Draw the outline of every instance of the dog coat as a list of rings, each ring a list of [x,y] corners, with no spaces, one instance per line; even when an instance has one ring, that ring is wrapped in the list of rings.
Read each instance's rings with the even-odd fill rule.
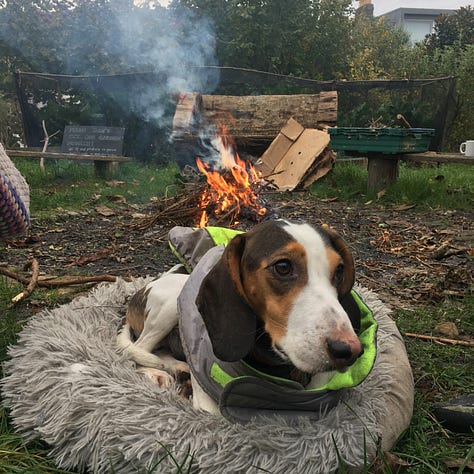
[[[220,228],[212,228],[195,230],[188,228],[175,228],[170,231],[170,244],[173,250],[192,271],[178,299],[178,309],[180,316],[180,334],[184,352],[192,374],[201,387],[212,399],[216,401],[223,416],[232,421],[247,422],[254,416],[273,414],[292,417],[303,416],[318,419],[322,413],[336,405],[340,400],[345,390],[362,382],[371,370],[376,356],[375,341],[377,325],[370,310],[354,292],[353,296],[361,311],[361,327],[359,337],[365,351],[345,373],[337,372],[325,385],[309,390],[296,381],[280,377],[275,377],[253,368],[243,360],[232,362],[221,361],[214,355],[204,322],[196,306],[195,302],[203,279],[221,257],[225,243],[238,232]]]

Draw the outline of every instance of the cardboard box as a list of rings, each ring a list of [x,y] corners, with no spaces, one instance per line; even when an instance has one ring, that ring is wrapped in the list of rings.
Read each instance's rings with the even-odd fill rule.
[[[293,191],[307,175],[308,170],[315,169],[314,163],[330,143],[330,137],[327,132],[315,129],[306,129],[291,117],[261,157],[257,161],[255,167],[266,177],[270,179],[282,191]],[[324,161],[326,168],[330,162],[329,168],[323,173],[321,169],[317,173],[321,176],[332,168],[332,159]]]

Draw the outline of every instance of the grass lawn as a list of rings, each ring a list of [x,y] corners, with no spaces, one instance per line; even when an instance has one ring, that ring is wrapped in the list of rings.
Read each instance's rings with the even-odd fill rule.
[[[474,392],[474,348],[460,345],[441,344],[407,337],[405,341],[413,369],[416,388],[415,410],[411,426],[394,447],[393,452],[407,464],[404,473],[468,473],[474,457],[473,436],[452,433],[441,426],[431,414],[430,407],[434,402],[443,401],[455,396]],[[173,166],[154,167],[125,163],[120,166],[119,174],[107,180],[94,177],[93,167],[72,163],[46,163],[46,173],[39,172],[38,163],[27,160],[17,160],[16,164],[31,186],[31,213],[45,222],[66,210],[79,211],[101,203],[113,206],[115,196],[120,195],[138,209],[156,197],[172,194],[177,188],[178,170]],[[314,197],[315,201],[336,199],[349,203],[365,203],[376,201],[382,205],[403,204],[416,204],[417,208],[448,211],[462,210],[467,211],[474,209],[474,168],[466,165],[412,168],[401,165],[399,181],[381,194],[367,194],[365,187],[367,172],[361,166],[340,163],[327,177],[313,185],[308,194]],[[447,298],[432,304],[419,305],[411,310],[397,310],[392,314],[402,332],[431,334],[441,322],[453,322],[464,336],[474,339],[474,297],[472,293],[464,298]],[[27,442],[11,427],[6,409],[0,408],[0,473],[63,473],[47,457],[48,447],[39,442]],[[8,344],[14,344],[28,313],[19,314],[10,299],[21,291],[22,286],[0,276],[0,360],[5,360]],[[48,308],[68,300],[57,290],[37,290],[35,298],[47,301]],[[176,472],[188,472],[177,462]],[[0,242],[0,263],[5,249]],[[396,472],[386,467],[384,473]]]

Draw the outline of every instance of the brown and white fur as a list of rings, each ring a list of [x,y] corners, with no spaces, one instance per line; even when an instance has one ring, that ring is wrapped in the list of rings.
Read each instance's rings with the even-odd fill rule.
[[[202,282],[196,303],[210,337],[215,355],[221,360],[233,361],[254,355],[257,360],[272,366],[275,360],[283,361],[312,376],[308,389],[324,382],[334,370],[343,371],[361,355],[362,347],[356,333],[360,320],[358,309],[350,294],[354,281],[354,264],[350,250],[339,235],[328,228],[315,228],[308,225],[278,220],[261,223],[246,233],[238,235],[230,241],[221,258]],[[190,371],[186,363],[175,358],[170,352],[179,353],[175,343],[178,320],[177,299],[188,277],[182,274],[168,273],[148,284],[132,298],[127,311],[126,322],[118,337],[118,347],[125,352],[140,366],[140,370],[161,386],[170,386],[174,379]],[[217,406],[191,377],[194,407],[218,413]]]

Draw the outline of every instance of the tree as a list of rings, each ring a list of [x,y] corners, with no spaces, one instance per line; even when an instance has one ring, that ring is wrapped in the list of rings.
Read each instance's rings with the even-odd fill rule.
[[[456,76],[455,96],[448,98],[450,102],[447,112],[449,119],[449,132],[446,142],[447,148],[454,151],[459,150],[459,143],[474,135],[474,106],[473,102],[474,52],[474,9],[470,7],[462,7],[451,15],[440,15],[435,22],[434,32],[414,48],[413,53],[416,74],[422,77],[451,76]]]
[[[441,49],[449,47],[464,49],[469,45],[474,44],[474,9],[470,6],[461,8],[451,15],[440,15],[436,20],[433,33],[427,36],[423,43],[428,51],[432,52],[436,49]]]
[[[308,77],[316,79],[325,79],[337,77],[347,64],[345,50],[349,40],[349,28],[350,1],[340,0],[295,0],[291,2],[283,0],[226,0],[175,0],[172,4],[173,8],[187,7],[197,12],[201,17],[206,16],[210,17],[214,25],[216,36],[216,54],[219,65],[257,69],[262,71]]]
[[[396,79],[405,78],[404,71],[399,67],[410,46],[408,34],[401,29],[391,27],[384,19],[368,17],[363,15],[357,15],[354,19],[351,26],[351,39],[349,49],[349,79]]]

